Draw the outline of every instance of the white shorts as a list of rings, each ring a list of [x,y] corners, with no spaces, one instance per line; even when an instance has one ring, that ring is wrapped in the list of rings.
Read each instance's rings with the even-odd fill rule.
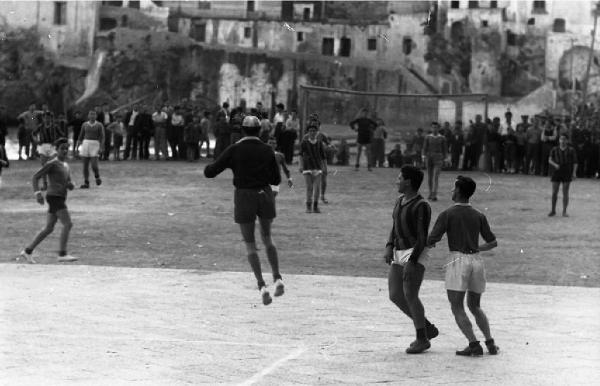
[[[271,189],[274,193],[278,193],[280,190],[280,186],[278,185],[270,185]]]
[[[95,140],[83,140],[80,151],[80,156],[83,157],[98,157],[99,152],[100,148],[100,144],[99,141]]]
[[[304,175],[308,174],[313,176],[317,176],[322,174],[323,173],[322,170],[316,169],[318,170],[305,170],[302,172]]]
[[[450,290],[463,292],[468,291],[480,294],[485,291],[486,283],[484,263],[483,260],[479,254],[464,254],[460,252],[451,252],[446,266],[445,281],[446,290]]]
[[[411,255],[413,251],[413,248],[403,250],[394,250],[394,257],[393,264],[397,264],[403,266],[408,262]],[[429,262],[429,248],[425,248],[421,254],[418,259],[418,263],[422,264],[426,269]]]
[[[56,150],[54,146],[48,143],[44,143],[38,146],[38,150],[39,154],[49,158],[54,156],[56,154]]]

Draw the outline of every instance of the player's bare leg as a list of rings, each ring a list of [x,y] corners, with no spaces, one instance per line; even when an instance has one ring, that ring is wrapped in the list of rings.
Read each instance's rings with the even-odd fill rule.
[[[262,271],[255,240],[255,222],[250,223],[245,223],[239,224],[246,247],[247,253],[247,258],[253,272],[257,281],[258,289],[260,290],[264,305],[268,305],[273,301],[266,287],[266,284],[262,275]]]
[[[273,279],[275,286],[274,296],[280,296],[284,294],[284,286],[279,269],[279,262],[277,249],[272,240],[271,233],[271,229],[272,219],[263,219],[259,218],[261,237],[266,250],[267,257],[272,270]]]
[[[464,309],[464,304],[465,292],[459,291],[447,290],[448,298],[451,304],[451,309],[458,327],[468,340],[470,344],[464,350],[456,351],[456,355],[467,356],[478,356],[483,355],[483,350],[473,331],[472,325]]]

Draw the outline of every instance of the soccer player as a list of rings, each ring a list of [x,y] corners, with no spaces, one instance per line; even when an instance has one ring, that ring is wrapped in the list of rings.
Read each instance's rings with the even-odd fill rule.
[[[401,169],[397,182],[398,191],[401,195],[396,202],[393,212],[393,226],[388,239],[384,256],[386,263],[390,265],[388,279],[389,299],[412,320],[416,330],[416,340],[406,349],[406,353],[411,354],[421,353],[431,347],[429,339],[436,337],[439,333],[438,329],[425,318],[425,311],[418,295],[424,276],[425,269],[429,259],[428,251],[425,247],[431,215],[431,210],[429,205],[418,192],[424,176],[422,171],[413,165],[404,165]]]
[[[289,189],[293,187],[293,181],[288,168],[287,167],[285,157],[283,153],[276,151],[277,143],[275,137],[270,137],[268,141],[269,146],[271,146],[274,151],[277,163],[286,176]],[[279,185],[271,185],[273,192],[275,198],[278,194],[279,190]]]
[[[54,145],[57,151],[56,157],[44,164],[40,170],[33,175],[33,187],[36,199],[40,205],[44,205],[44,197],[39,188],[39,181],[43,176],[47,176],[48,180],[48,187],[45,200],[49,206],[46,225],[44,229],[38,233],[30,245],[25,248],[17,259],[23,258],[30,263],[36,263],[32,255],[34,249],[49,235],[53,232],[55,225],[58,219],[62,223],[63,227],[60,238],[58,262],[71,262],[77,260],[77,258],[67,254],[67,243],[72,224],[69,212],[66,205],[67,190],[73,190],[74,186],[71,180],[69,165],[65,162],[69,148],[69,144],[67,138],[61,138],[55,141]]]
[[[81,145],[80,155],[83,159],[83,167],[84,183],[79,187],[82,189],[89,189],[89,167],[91,162],[92,169],[94,173],[96,185],[100,185],[102,181],[100,178],[98,164],[98,157],[100,150],[104,148],[104,128],[102,124],[96,120],[96,113],[94,110],[90,110],[88,114],[88,121],[83,123],[76,148],[77,148]]]
[[[300,146],[300,156],[301,160],[300,171],[304,176],[306,185],[306,213],[321,213],[318,206],[323,172],[326,161],[325,146],[322,140],[318,139],[318,124],[312,120],[308,122],[307,133],[302,140]]]
[[[484,262],[479,253],[497,247],[496,236],[492,233],[485,215],[473,208],[469,201],[476,188],[476,183],[469,177],[457,176],[452,194],[452,200],[456,203],[441,213],[438,217],[427,241],[428,247],[434,247],[446,232],[450,251],[449,261],[446,265],[445,284],[452,312],[459,327],[470,343],[464,350],[456,351],[456,355],[467,356],[478,356],[483,355],[483,349],[473,331],[472,325],[464,309],[464,299],[467,292],[467,304],[486,340],[485,343],[489,353],[493,355],[497,354],[498,349],[491,335],[488,319],[480,306],[481,296],[485,289],[486,284]],[[480,233],[486,243],[479,246],[479,237]]]
[[[58,139],[57,128],[53,121],[53,117],[51,112],[48,111],[43,114],[42,123],[34,130],[33,135],[39,138],[38,152],[40,157],[41,164],[42,166],[56,155],[56,151],[53,143]],[[47,180],[45,176],[43,178],[43,186],[42,190],[47,190]]]
[[[552,188],[552,205],[551,212],[547,215],[551,217],[556,215],[556,207],[559,187],[561,183],[563,187],[563,206],[562,217],[568,217],[567,208],[569,201],[569,189],[571,181],[576,178],[577,166],[577,156],[574,148],[568,146],[567,138],[566,134],[561,134],[559,138],[559,146],[553,147],[547,162],[555,169],[551,176]]]
[[[436,122],[431,122],[432,133],[425,137],[422,156],[427,168],[429,194],[428,199],[432,201],[437,201],[437,194],[440,172],[447,155],[447,144],[445,136],[440,133],[440,125]]]
[[[367,159],[368,170],[371,171],[371,146],[374,129],[377,127],[377,123],[368,117],[368,109],[365,108],[360,111],[360,116],[349,123],[351,129],[357,131],[357,153],[355,165],[355,170],[359,170],[360,162],[360,158],[363,148],[365,151],[365,155]]]
[[[270,304],[272,300],[263,277],[255,239],[255,221],[258,216],[261,235],[272,271],[275,288],[274,296],[281,296],[284,292],[284,285],[279,269],[278,253],[272,239],[271,232],[272,221],[276,217],[275,200],[270,185],[278,185],[281,181],[281,176],[274,152],[271,147],[263,142],[257,137],[260,130],[260,122],[256,116],[246,116],[242,123],[242,130],[244,137],[224,150],[213,163],[206,166],[203,174],[208,178],[213,178],[229,167],[234,174],[233,183],[235,187],[234,198],[234,221],[239,224],[246,245],[248,260],[257,281],[264,306]]]
[[[0,188],[2,184],[2,178],[1,176],[3,167],[4,168],[8,168],[10,164],[6,155],[6,152],[3,144],[0,143]]]

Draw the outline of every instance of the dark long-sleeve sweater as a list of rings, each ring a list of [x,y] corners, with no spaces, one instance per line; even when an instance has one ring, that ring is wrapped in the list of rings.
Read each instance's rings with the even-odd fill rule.
[[[272,148],[263,142],[257,137],[244,137],[243,139],[231,145],[216,159],[214,163],[207,165],[204,170],[204,175],[208,178],[213,178],[229,167],[234,174],[233,183],[236,188],[246,189],[263,188],[269,185],[278,185],[281,181],[280,171]]]

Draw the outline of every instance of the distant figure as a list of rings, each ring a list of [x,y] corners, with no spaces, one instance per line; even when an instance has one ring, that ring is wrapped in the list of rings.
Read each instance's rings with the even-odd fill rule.
[[[368,170],[371,171],[371,151],[373,132],[377,126],[376,122],[369,118],[368,117],[368,110],[365,108],[360,111],[360,116],[349,123],[351,129],[357,131],[357,138],[356,142],[357,146],[357,153],[355,165],[355,170],[358,171],[360,164],[360,158],[363,150],[364,150],[367,161]]]
[[[96,120],[96,113],[94,110],[90,110],[88,114],[88,121],[83,124],[78,141],[78,146],[81,145],[81,149],[80,154],[83,159],[83,167],[84,183],[79,187],[82,189],[89,189],[89,169],[90,163],[94,173],[96,185],[101,185],[102,181],[100,177],[98,165],[98,158],[100,149],[103,149],[104,137],[104,130],[103,125]]]
[[[388,153],[387,157],[388,167],[393,168],[400,168],[403,164],[403,156],[400,144],[396,144],[393,150]]]
[[[348,166],[349,164],[350,156],[349,152],[350,152],[349,146],[346,139],[341,139],[338,148],[336,156],[336,164],[342,166]]]
[[[385,141],[387,138],[387,133],[383,119],[377,119],[377,125],[373,133],[372,148],[372,158],[371,165],[378,167],[383,167],[385,159]]]
[[[551,211],[548,216],[555,216],[556,212],[556,207],[559,187],[562,183],[563,189],[563,206],[562,217],[568,217],[567,208],[569,201],[569,189],[571,181],[575,179],[578,165],[576,152],[573,147],[568,146],[568,140],[566,134],[561,134],[559,140],[559,145],[551,149],[549,157],[547,161],[554,169],[551,179],[552,185],[552,204]]]
[[[445,161],[447,153],[447,148],[446,139],[440,132],[440,125],[436,122],[432,122],[431,127],[432,133],[427,135],[424,142],[423,151],[423,159],[427,168],[429,194],[428,199],[432,201],[437,201],[437,194],[441,169]]]

